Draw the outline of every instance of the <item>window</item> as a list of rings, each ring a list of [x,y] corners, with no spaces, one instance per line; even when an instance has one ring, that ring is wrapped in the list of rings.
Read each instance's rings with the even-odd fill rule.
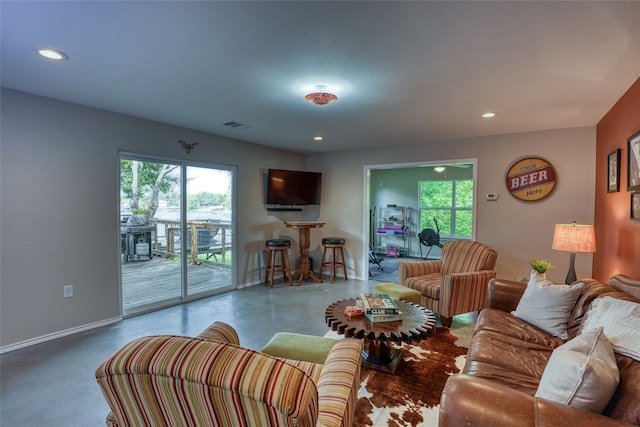
[[[473,180],[428,180],[419,182],[419,197],[420,229],[431,228],[435,230],[439,229],[440,235],[453,238],[466,239],[472,238],[473,218]]]

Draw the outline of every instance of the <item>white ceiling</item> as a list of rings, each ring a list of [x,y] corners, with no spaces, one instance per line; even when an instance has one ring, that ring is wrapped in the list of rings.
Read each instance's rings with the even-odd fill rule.
[[[590,125],[595,125],[640,74],[640,1],[507,2],[419,1],[364,2],[290,1],[226,2],[130,1],[1,1],[1,83],[5,87],[293,151],[308,153]],[[318,84],[326,85],[340,99],[330,106],[314,106],[303,99]],[[60,64],[38,57],[33,49],[44,46],[63,50],[71,59]],[[221,124],[233,121],[251,126],[246,129],[230,128]],[[484,111],[496,111],[499,116],[490,120],[480,118]],[[318,133],[326,138],[321,144],[311,139]]]

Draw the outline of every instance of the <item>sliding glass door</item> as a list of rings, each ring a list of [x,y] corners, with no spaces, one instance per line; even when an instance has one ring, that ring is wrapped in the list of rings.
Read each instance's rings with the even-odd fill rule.
[[[120,200],[121,274],[123,314],[128,315],[159,308],[187,300],[235,289],[233,234],[234,236],[233,187],[235,172],[233,168],[182,162],[163,161],[126,154],[121,155],[120,187]]]

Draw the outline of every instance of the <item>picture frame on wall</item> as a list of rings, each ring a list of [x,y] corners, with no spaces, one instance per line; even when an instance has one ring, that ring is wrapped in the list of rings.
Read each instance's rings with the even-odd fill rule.
[[[621,149],[617,148],[609,154],[607,159],[608,163],[608,177],[607,192],[618,192],[620,187],[620,165]]]
[[[627,190],[640,190],[640,130],[627,139]]]
[[[630,200],[631,201],[630,206],[630,218],[633,220],[640,221],[640,192],[635,192],[637,193],[631,193]]]

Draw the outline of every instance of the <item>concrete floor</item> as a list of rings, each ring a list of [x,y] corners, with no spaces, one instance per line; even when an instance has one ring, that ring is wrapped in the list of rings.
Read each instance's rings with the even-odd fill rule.
[[[260,350],[277,331],[284,331],[323,336],[329,329],[324,322],[324,309],[332,302],[371,290],[376,281],[346,281],[339,279],[332,284],[328,280],[320,284],[304,281],[301,287],[291,287],[279,281],[272,289],[265,285],[255,286],[126,319],[119,323],[10,352],[0,356],[0,426],[5,427],[78,427],[103,426],[109,409],[95,380],[94,373],[98,365],[124,344],[140,336],[169,334],[195,336],[216,320],[227,322],[236,328],[243,346]]]

